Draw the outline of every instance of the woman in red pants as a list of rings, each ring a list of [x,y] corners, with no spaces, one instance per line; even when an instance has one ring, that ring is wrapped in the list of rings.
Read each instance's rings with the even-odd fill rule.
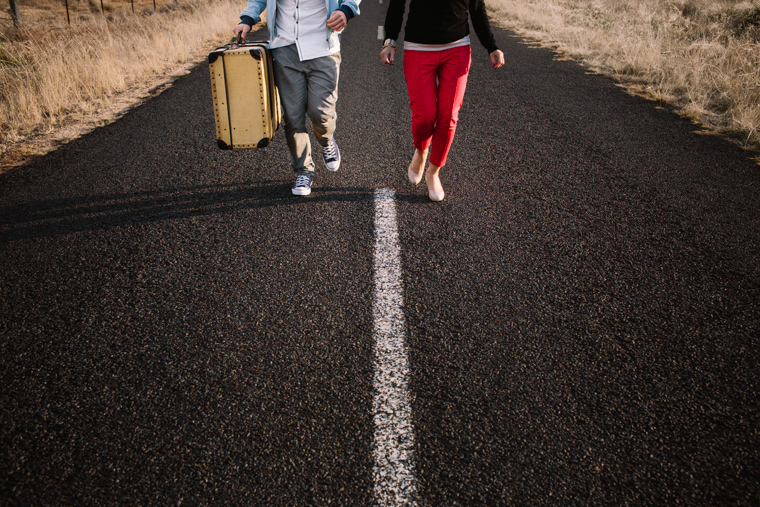
[[[417,186],[425,173],[430,200],[443,201],[444,193],[439,176],[440,168],[444,166],[455,133],[459,110],[462,104],[471,60],[469,29],[470,18],[478,38],[488,51],[493,69],[504,65],[504,54],[497,48],[488,20],[484,0],[409,0],[410,6],[405,29],[403,66],[412,112],[412,130],[415,152],[408,169],[409,180]],[[407,0],[390,0],[385,21],[386,38],[381,53],[382,63],[393,65],[395,60],[396,41],[401,29]],[[430,164],[426,174],[424,167],[429,152]]]

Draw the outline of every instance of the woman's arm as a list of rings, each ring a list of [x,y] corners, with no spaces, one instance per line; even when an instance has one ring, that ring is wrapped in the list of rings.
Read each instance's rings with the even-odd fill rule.
[[[482,45],[491,53],[498,50],[493,34],[491,30],[484,0],[469,0],[469,11],[471,20],[477,36]]]
[[[397,41],[401,30],[406,6],[406,0],[390,0],[386,15],[384,28],[386,37]]]
[[[381,53],[381,60],[383,64],[393,65],[395,60],[396,47],[395,45],[401,30],[406,4],[406,0],[390,0],[386,15],[384,29],[386,38]]]
[[[485,5],[484,0],[470,0],[469,9],[471,19],[477,36],[481,43],[488,51],[493,68],[498,68],[504,65],[504,56],[502,51],[498,49],[490,25]]]

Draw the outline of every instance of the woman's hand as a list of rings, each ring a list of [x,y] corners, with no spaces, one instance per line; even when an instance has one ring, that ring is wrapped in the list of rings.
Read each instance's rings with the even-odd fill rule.
[[[499,68],[504,65],[505,61],[504,55],[502,51],[497,49],[489,54],[493,69]]]
[[[382,63],[389,65],[393,65],[395,60],[395,56],[396,50],[393,46],[387,46],[382,49],[380,55]]]
[[[331,15],[327,21],[327,26],[338,32],[342,31],[346,27],[347,23],[347,19],[346,15],[343,11],[339,10],[335,10]]]
[[[233,33],[235,34],[239,41],[244,41],[251,28],[250,26],[244,23],[240,23],[233,29]]]

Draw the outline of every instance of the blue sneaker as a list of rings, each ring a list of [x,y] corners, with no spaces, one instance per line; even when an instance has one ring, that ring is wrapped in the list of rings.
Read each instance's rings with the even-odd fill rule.
[[[311,192],[311,187],[314,177],[314,172],[304,172],[298,174],[296,179],[292,187],[292,194],[299,196],[308,196]]]
[[[341,159],[340,151],[334,139],[335,138],[331,138],[326,146],[322,146],[323,157],[324,163],[328,170],[333,172],[338,170],[340,165]]]

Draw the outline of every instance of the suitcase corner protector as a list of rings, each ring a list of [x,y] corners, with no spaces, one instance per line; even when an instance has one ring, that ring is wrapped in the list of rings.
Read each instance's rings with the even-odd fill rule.
[[[217,144],[220,149],[225,150],[229,149],[230,147],[227,143],[222,140],[218,139],[220,140],[217,140]]]

